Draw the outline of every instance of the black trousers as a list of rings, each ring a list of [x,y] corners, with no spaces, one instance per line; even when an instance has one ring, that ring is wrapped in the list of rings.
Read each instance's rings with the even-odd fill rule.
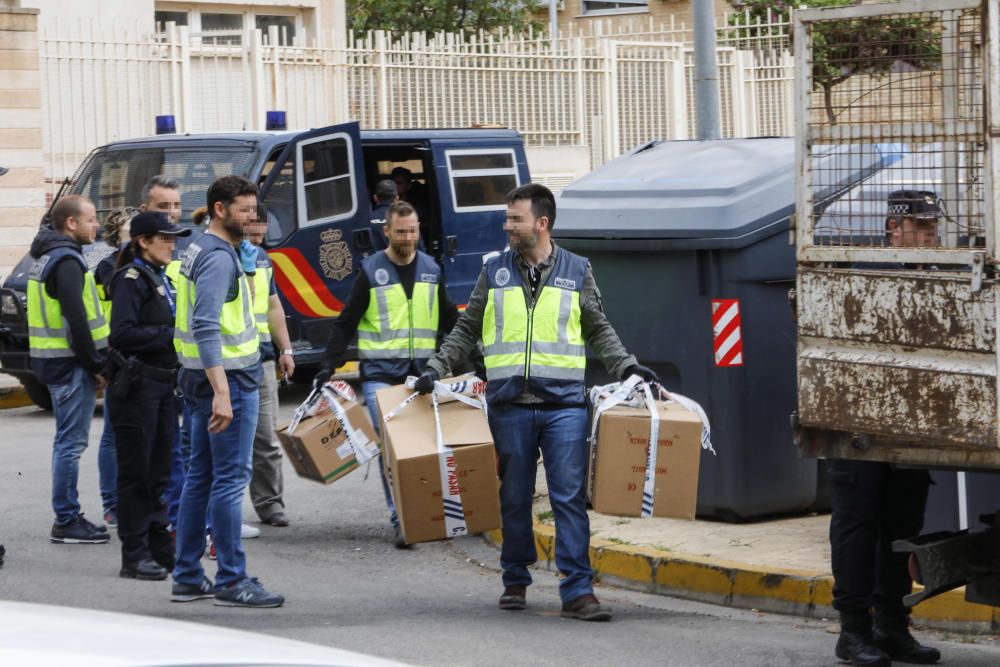
[[[893,553],[892,545],[893,540],[917,536],[922,529],[930,479],[928,471],[900,468],[888,463],[862,461],[828,460],[828,469],[832,487],[832,515],[830,525],[830,536],[834,589],[834,607],[841,612],[865,612],[874,608],[877,614],[897,617],[907,615],[901,599],[913,589],[908,570],[908,554]]]
[[[153,557],[161,566],[173,568],[174,551],[169,529],[165,493],[170,477],[172,452],[178,417],[173,385],[144,377],[122,398],[118,398],[110,391],[107,400],[111,401],[111,414],[118,464],[118,533],[122,546],[122,563],[134,563]]]

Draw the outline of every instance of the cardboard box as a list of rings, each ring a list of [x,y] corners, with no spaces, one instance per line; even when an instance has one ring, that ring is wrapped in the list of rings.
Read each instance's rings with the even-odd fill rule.
[[[352,448],[340,423],[330,412],[326,411],[316,416],[306,417],[298,424],[293,432],[289,433],[286,425],[275,432],[297,474],[301,477],[328,485],[359,467]],[[355,402],[344,402],[343,406],[352,429],[360,431],[369,442],[377,445],[378,439],[371,424],[367,409]]]
[[[650,418],[648,409],[618,406],[609,410],[601,416],[598,428],[593,463],[592,507],[595,511],[606,514],[635,517],[641,516],[643,491],[650,431]],[[695,515],[701,451],[701,422],[698,416],[677,403],[657,402],[660,417],[653,506],[653,516],[693,519]]]
[[[446,524],[442,482],[441,461],[436,445],[433,407],[430,396],[419,396],[382,426],[385,464],[391,481],[392,491],[404,538],[409,544],[449,538]],[[454,484],[460,495],[464,517],[469,535],[500,528],[498,467],[491,434],[485,412],[455,401],[441,404],[439,409],[445,445],[451,448],[454,456]],[[414,392],[403,385],[379,390],[376,395],[380,414],[387,414]]]

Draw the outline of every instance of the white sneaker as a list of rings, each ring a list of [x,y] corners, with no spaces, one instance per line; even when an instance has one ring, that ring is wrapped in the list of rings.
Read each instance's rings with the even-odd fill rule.
[[[241,539],[249,539],[258,538],[261,534],[261,530],[253,526],[246,524],[241,524]]]

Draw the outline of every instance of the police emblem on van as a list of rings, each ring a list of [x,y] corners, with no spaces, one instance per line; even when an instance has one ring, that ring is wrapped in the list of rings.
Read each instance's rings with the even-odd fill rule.
[[[502,267],[495,272],[494,279],[498,286],[505,286],[509,282],[510,278],[510,271],[506,267]]]
[[[383,285],[387,284],[389,280],[389,276],[387,271],[383,268],[378,268],[375,273],[375,279],[378,285]]]
[[[353,256],[346,242],[342,240],[342,231],[338,229],[327,229],[320,234],[322,244],[319,249],[319,263],[325,276],[334,280],[340,280],[350,275],[353,270]]]

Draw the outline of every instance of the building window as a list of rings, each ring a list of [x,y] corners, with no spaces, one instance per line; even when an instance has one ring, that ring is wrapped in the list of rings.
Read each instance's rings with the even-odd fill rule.
[[[166,24],[172,22],[179,26],[187,26],[189,19],[188,11],[158,11],[155,11],[156,30],[159,32],[166,30]]]
[[[255,17],[255,26],[262,31],[264,39],[268,40],[268,34],[270,26],[276,26],[278,29],[278,40],[280,45],[293,45],[296,32],[296,17],[289,15],[275,15],[257,14]]]
[[[213,36],[209,33],[225,31],[229,33],[235,31],[242,33],[243,27],[243,16],[239,14],[201,12],[202,44],[221,44],[240,45],[242,34],[219,34]]]
[[[644,13],[648,12],[648,0],[581,0],[582,14],[587,15],[600,15],[626,13]]]

